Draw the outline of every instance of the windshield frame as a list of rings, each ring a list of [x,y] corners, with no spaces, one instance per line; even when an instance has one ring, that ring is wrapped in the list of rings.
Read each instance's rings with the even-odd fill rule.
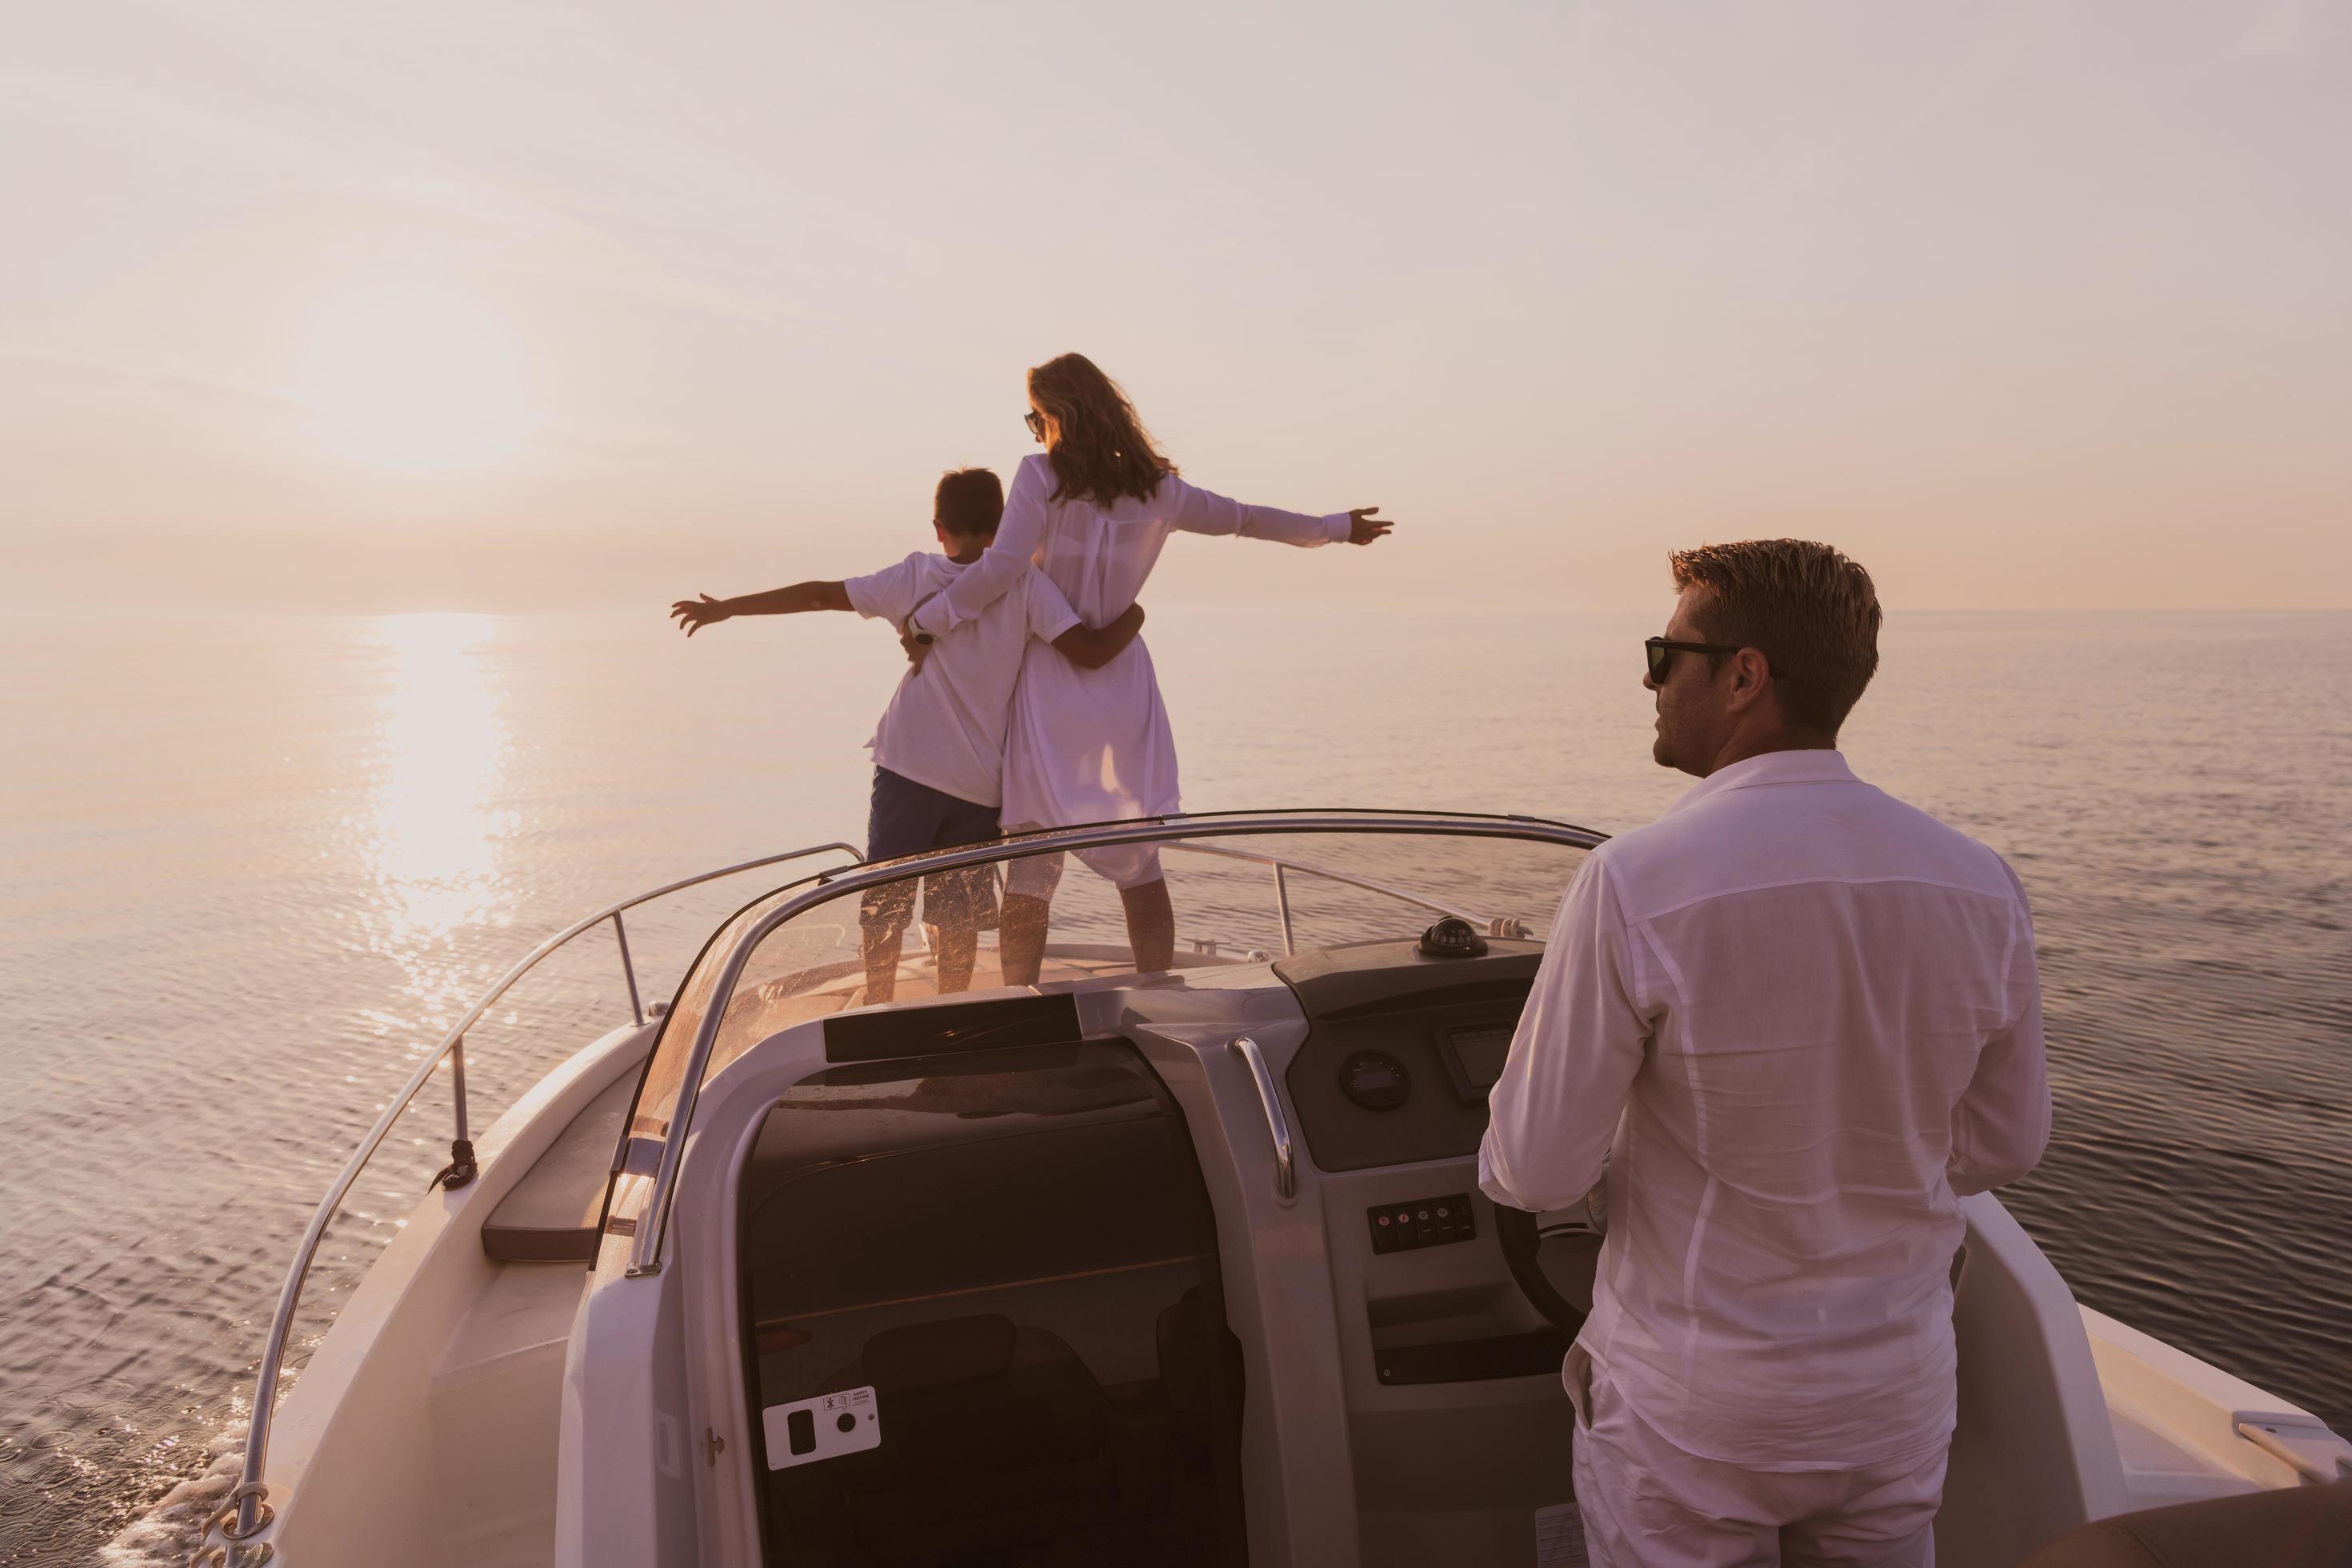
[[[702,1080],[730,1004],[750,956],[772,932],[811,909],[917,873],[929,874],[1076,849],[1172,840],[1273,835],[1348,834],[1517,840],[1592,850],[1609,836],[1571,824],[1528,816],[1345,808],[1327,810],[1261,812],[1242,811],[1170,816],[1028,833],[971,847],[945,849],[820,874],[766,895],[776,902],[738,938],[725,958],[685,1064],[644,1211],[635,1224],[626,1278],[657,1275],[672,1200]],[[730,922],[761,901],[754,899]],[[688,979],[709,955],[708,945]]]

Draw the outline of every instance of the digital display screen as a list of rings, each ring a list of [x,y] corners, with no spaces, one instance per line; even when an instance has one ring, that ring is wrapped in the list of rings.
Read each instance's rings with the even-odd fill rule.
[[[1474,1089],[1488,1089],[1499,1079],[1515,1031],[1514,1025],[1500,1024],[1448,1028],[1444,1034],[1465,1082]]]

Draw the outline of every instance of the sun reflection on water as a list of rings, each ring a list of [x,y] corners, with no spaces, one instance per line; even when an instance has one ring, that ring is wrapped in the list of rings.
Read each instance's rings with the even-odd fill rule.
[[[488,616],[436,613],[383,616],[373,627],[373,639],[393,659],[378,721],[383,765],[376,783],[372,858],[390,926],[376,932],[376,946],[411,961],[492,913],[495,845],[493,806],[506,766],[508,735],[482,662],[495,623]]]

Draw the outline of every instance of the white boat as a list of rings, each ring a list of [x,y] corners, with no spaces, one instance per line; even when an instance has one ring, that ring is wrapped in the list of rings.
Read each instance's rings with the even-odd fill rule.
[[[386,1110],[321,1204],[290,1269],[262,1360],[243,1479],[198,1560],[321,1567],[956,1563],[1537,1563],[1578,1562],[1560,1355],[1590,1302],[1595,1219],[1497,1211],[1475,1180],[1485,1104],[1561,889],[1599,834],[1535,818],[1324,811],[1195,816],[1075,829],[869,868],[838,844],[751,864],[830,862],[744,907],[710,941],[670,1002],[638,1015],[579,1048],[470,1144],[464,1110],[463,1034],[525,971],[579,934],[625,911],[735,867],[616,904],[543,942],[474,1006]],[[2321,1486],[2352,1467],[2352,1446],[2294,1405],[2081,1305],[2032,1239],[1990,1194],[1964,1199],[1968,1242],[1955,1262],[1960,1411],[1937,1541],[1946,1568],[2013,1564],[2084,1523],[2154,1507]],[[1158,844],[1185,936],[1172,973],[1133,973],[1108,888],[1082,871],[1063,879],[1042,983],[1002,987],[984,942],[974,990],[937,996],[924,950],[900,964],[893,1002],[870,1003],[858,943],[860,900],[894,881],[1033,853]],[[362,1164],[446,1057],[457,1097],[456,1158],[345,1305],[281,1408],[275,1396],[289,1325],[319,1240]]]

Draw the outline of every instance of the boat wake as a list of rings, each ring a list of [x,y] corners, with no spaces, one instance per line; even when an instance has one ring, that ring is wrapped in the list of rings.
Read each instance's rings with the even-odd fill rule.
[[[240,1474],[248,1428],[245,1422],[223,1429],[205,1445],[210,1458],[199,1471],[179,1483],[101,1549],[97,1561],[106,1568],[182,1568],[204,1542],[208,1523],[225,1507]]]

